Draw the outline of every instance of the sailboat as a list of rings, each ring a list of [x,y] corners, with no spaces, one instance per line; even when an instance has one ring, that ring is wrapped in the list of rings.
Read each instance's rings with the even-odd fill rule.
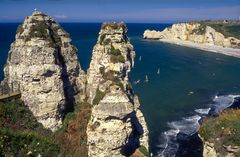
[[[140,82],[140,80],[136,80],[138,81],[134,81],[134,84],[139,84]]]
[[[158,68],[157,74],[159,75],[160,73],[160,69]]]
[[[142,59],[141,55],[139,58],[139,61],[143,60]]]
[[[149,80],[147,74],[145,77],[145,82],[148,82]]]

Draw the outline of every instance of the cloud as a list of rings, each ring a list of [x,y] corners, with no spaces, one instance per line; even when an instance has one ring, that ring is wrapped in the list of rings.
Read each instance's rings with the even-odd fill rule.
[[[66,19],[68,17],[65,15],[54,15],[53,17],[57,19]]]
[[[230,7],[220,7],[200,8],[165,8],[155,9],[143,10],[140,12],[128,12],[122,13],[118,15],[115,15],[115,17],[125,19],[133,20],[154,21],[160,21],[158,22],[165,21],[181,21],[198,20],[219,19],[238,19],[238,18],[240,14],[240,6],[232,6]]]

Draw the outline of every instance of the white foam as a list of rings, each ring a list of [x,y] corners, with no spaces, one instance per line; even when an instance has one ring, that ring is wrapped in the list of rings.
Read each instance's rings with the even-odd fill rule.
[[[209,106],[212,108],[213,108],[215,113],[217,113],[221,112],[225,109],[229,107],[233,104],[235,98],[240,96],[240,95],[225,95],[221,96],[215,96],[213,100],[215,102]]]
[[[195,112],[200,114],[203,115],[207,115],[211,109],[212,108],[209,108],[205,109],[196,109]]]
[[[240,97],[240,95],[226,95],[224,96],[215,96],[213,99],[213,103],[209,104],[210,108],[202,109],[197,109],[194,111],[198,114],[193,116],[182,118],[182,119],[178,121],[168,122],[168,125],[171,129],[161,134],[160,139],[161,143],[157,147],[160,149],[157,154],[158,157],[174,157],[177,152],[179,147],[179,143],[177,141],[177,134],[182,133],[186,136],[190,136],[196,133],[198,130],[200,126],[199,124],[199,120],[204,116],[208,115],[210,110],[214,109],[214,112],[218,113],[225,109],[233,104],[234,100],[236,97]]]

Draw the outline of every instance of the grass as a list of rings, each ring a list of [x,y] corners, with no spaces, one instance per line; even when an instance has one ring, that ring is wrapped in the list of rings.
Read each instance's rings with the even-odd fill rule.
[[[58,145],[53,142],[53,138],[51,136],[51,131],[43,128],[42,124],[38,123],[36,119],[33,115],[31,111],[25,106],[22,101],[18,100],[14,100],[6,103],[0,103],[0,156],[26,156],[30,151],[32,156],[36,156],[40,154],[43,156],[56,156],[60,151]]]
[[[230,109],[223,112],[217,117],[209,118],[204,120],[203,123],[200,128],[199,133],[204,140],[208,141],[215,144],[217,151],[221,152],[223,148],[223,145],[225,145],[240,146],[240,110],[234,110]]]
[[[222,33],[225,37],[234,37],[240,39],[240,22],[232,21],[227,22],[221,21],[213,21],[210,20],[206,21],[197,21],[192,23],[200,23],[201,25],[199,29],[196,29],[192,31],[197,34],[201,34],[205,33],[206,27],[207,26],[209,26],[213,28],[218,32]]]
[[[32,20],[34,21],[31,21],[35,24],[31,26],[29,34],[26,39],[28,41],[32,39],[30,38],[39,38],[51,40],[51,39],[47,31],[49,28],[49,27],[45,21]]]
[[[87,135],[86,133],[87,125],[91,115],[91,105],[85,102],[82,102],[76,105],[75,111],[67,114],[64,119],[63,126],[59,130],[54,133],[48,130],[43,128],[42,124],[38,123],[36,119],[28,108],[20,101],[15,100],[7,103],[0,103],[0,156],[38,156],[39,153],[42,156],[78,157],[79,156],[83,157],[87,157],[88,152],[87,145]]]
[[[50,133],[50,131],[46,129],[41,125],[43,124],[38,123],[36,118],[35,118],[30,110],[25,106],[24,105],[22,101],[18,100],[14,100],[6,103],[0,103],[0,128],[9,128],[19,130],[23,130],[21,131],[28,130],[35,131],[39,134],[45,135],[49,135]]]
[[[33,38],[40,38],[48,41],[49,42],[49,46],[54,47],[61,47],[62,45],[61,37],[58,34],[58,30],[60,29],[64,32],[65,32],[65,37],[70,37],[70,36],[67,32],[63,31],[65,30],[60,26],[59,25],[54,27],[49,25],[48,22],[39,20],[31,20],[33,21],[31,22],[35,24],[31,26],[30,31],[28,35],[25,39],[27,41],[31,40]],[[20,25],[18,30],[16,31],[18,32],[22,32],[23,30],[22,26]]]
[[[42,156],[56,156],[60,153],[60,149],[57,144],[54,143],[51,139],[52,138],[47,138],[45,137],[30,131],[26,132],[11,129],[7,128],[1,128],[0,131],[0,156],[38,156],[39,154]]]
[[[149,157],[149,153],[146,147],[142,146],[141,146],[138,148],[141,153],[146,157]]]
[[[57,144],[59,145],[61,149],[60,156],[67,157],[76,157],[80,156],[83,157],[87,157],[88,155],[87,140],[87,136],[86,132],[89,119],[90,121],[91,111],[91,105],[86,102],[81,102],[81,103],[77,105],[78,110],[77,111],[76,109],[74,113],[68,113],[68,114],[64,120],[64,124],[62,128],[57,132],[56,132],[54,136]]]

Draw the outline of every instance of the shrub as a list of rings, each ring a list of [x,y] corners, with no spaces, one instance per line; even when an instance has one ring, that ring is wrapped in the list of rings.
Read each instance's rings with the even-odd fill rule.
[[[50,131],[46,129],[45,130],[42,124],[38,123],[37,119],[33,116],[32,112],[25,106],[24,105],[22,101],[18,100],[12,100],[12,101],[5,103],[0,103],[0,127],[4,127],[9,128],[21,130],[29,130],[36,131],[40,134],[46,135],[51,133],[50,132]]]
[[[146,147],[142,146],[141,146],[138,148],[140,152],[145,156],[143,157],[149,157],[149,153]]]
[[[67,127],[63,129],[61,129],[54,134],[55,140],[61,148],[60,156],[64,157],[67,156],[71,157],[74,156],[88,156],[87,140],[87,136],[86,132],[89,119],[90,121],[91,113],[91,106],[89,103],[85,102],[80,102],[82,103],[77,104],[75,108],[78,108],[72,113],[70,113],[64,121],[65,122]]]
[[[93,101],[93,105],[95,105],[99,104],[99,103],[103,98],[105,96],[106,92],[101,92],[98,88],[96,91],[96,94]]]
[[[125,59],[122,55],[116,56],[112,56],[114,55],[110,56],[110,61],[113,63],[120,63],[118,62],[122,63],[125,63]]]
[[[31,21],[35,24],[31,26],[29,34],[29,36],[25,39],[30,40],[32,38],[36,37],[45,39],[49,39],[49,35],[47,31],[47,30],[49,27],[46,23],[45,21],[32,20],[34,21]]]
[[[100,44],[102,45],[104,40],[106,36],[106,34],[101,34],[100,39]]]
[[[108,38],[104,40],[103,43],[105,45],[107,45],[111,43],[111,39]]]
[[[123,63],[125,62],[125,59],[123,55],[122,55],[120,50],[119,49],[115,49],[113,45],[111,45],[111,47],[110,51],[108,51],[109,56],[110,54],[110,58],[111,62],[116,63],[120,62]]]

